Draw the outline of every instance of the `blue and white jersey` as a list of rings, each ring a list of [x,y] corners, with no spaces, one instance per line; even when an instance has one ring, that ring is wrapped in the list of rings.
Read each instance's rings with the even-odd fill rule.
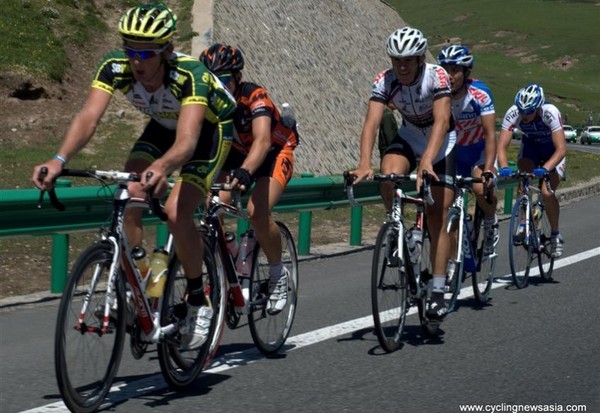
[[[485,83],[474,79],[469,81],[467,88],[467,92],[463,97],[456,99],[452,98],[452,112],[456,122],[457,146],[467,146],[475,144],[485,139],[485,133],[482,125],[481,116],[495,113],[493,98],[491,92]]]
[[[535,120],[529,123],[523,122],[517,107],[513,105],[509,108],[504,117],[502,124],[502,130],[513,132],[514,127],[520,129],[524,134],[522,140],[523,145],[547,146],[554,147],[552,140],[552,133],[562,128],[562,122],[561,115],[557,107],[549,103],[542,104],[540,115],[536,116]]]

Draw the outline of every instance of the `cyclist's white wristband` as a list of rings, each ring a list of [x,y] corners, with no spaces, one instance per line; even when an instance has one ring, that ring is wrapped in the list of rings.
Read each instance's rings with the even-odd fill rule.
[[[58,160],[62,163],[63,167],[67,162],[67,160],[62,156],[58,154],[54,154],[53,157],[53,158]]]

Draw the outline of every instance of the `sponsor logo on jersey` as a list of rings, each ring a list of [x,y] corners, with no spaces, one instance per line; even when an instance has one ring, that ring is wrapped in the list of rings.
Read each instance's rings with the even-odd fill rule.
[[[111,65],[111,69],[113,73],[126,73],[127,64],[112,63]]]

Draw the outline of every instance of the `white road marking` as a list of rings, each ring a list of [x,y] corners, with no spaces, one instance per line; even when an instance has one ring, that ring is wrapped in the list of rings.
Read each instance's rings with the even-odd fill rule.
[[[309,346],[362,329],[372,327],[373,323],[372,315],[367,316],[323,328],[288,338],[285,347],[289,347],[286,352]],[[115,404],[151,392],[168,389],[161,374],[157,374],[143,379],[127,383],[120,383],[113,385],[104,405]],[[215,359],[209,369],[205,370],[203,374],[217,373],[256,362],[265,358],[255,347],[244,351],[226,354]],[[593,249],[554,261],[554,270],[600,255],[600,246]],[[23,413],[70,413],[62,401],[20,412]],[[510,274],[497,278],[493,284],[492,289],[501,287],[506,285],[506,281],[512,282]],[[459,299],[467,298],[473,295],[471,285],[461,289]],[[530,276],[539,275],[539,270],[536,265],[531,268]],[[407,315],[416,314],[416,308],[412,307]]]

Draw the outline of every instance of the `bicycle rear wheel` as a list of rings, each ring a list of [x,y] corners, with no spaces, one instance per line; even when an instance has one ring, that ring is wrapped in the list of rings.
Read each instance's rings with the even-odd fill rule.
[[[288,281],[287,300],[284,308],[276,314],[269,314],[266,309],[269,296],[268,286],[269,282],[269,265],[264,251],[258,242],[255,246],[250,294],[250,312],[248,316],[249,326],[252,338],[258,349],[265,355],[270,355],[279,351],[284,344],[291,330],[297,305],[299,280],[297,252],[293,238],[288,228],[282,222],[276,222],[281,233],[282,249],[282,262],[288,273]]]
[[[116,375],[121,358],[126,331],[126,320],[125,289],[122,277],[117,277],[114,301],[111,306],[107,330],[103,330],[104,310],[108,299],[106,290],[113,254],[111,245],[107,243],[98,243],[91,246],[81,254],[74,266],[61,300],[56,324],[54,357],[57,382],[62,397],[69,410],[83,413],[96,411],[103,402]]]
[[[511,273],[515,286],[520,289],[527,286],[532,258],[532,251],[531,234],[528,240],[525,231],[519,229],[522,218],[528,205],[525,204],[521,197],[514,204],[510,221],[508,247],[509,245],[509,258]]]
[[[551,281],[555,259],[552,255],[551,234],[551,228],[546,210],[542,208],[538,231],[539,240],[538,251],[538,264],[541,278],[545,281]]]
[[[200,373],[206,362],[216,329],[215,315],[213,318],[206,343],[196,349],[190,350],[183,350],[180,345],[180,331],[166,337],[164,341],[158,344],[158,356],[162,374],[169,385],[175,389],[181,389],[190,385]],[[161,311],[161,326],[166,326],[176,322],[184,323],[187,312],[187,281],[183,268],[175,254],[170,262],[168,278],[165,287]],[[205,284],[205,291],[210,291],[211,301],[218,302],[219,282],[213,254],[208,248],[204,248],[202,274]]]
[[[392,352],[398,349],[401,345],[402,332],[405,324],[407,308],[407,290],[408,286],[407,275],[402,264],[404,255],[399,257],[397,252],[398,238],[398,225],[392,222],[387,222],[381,228],[378,234],[373,255],[371,279],[371,294],[372,310],[375,332],[382,349],[387,352]]]
[[[476,247],[476,251],[474,252],[478,266],[477,271],[470,273],[474,295],[476,300],[481,304],[487,303],[495,274],[497,252],[495,247],[493,253],[489,255],[484,255],[484,245],[485,243],[483,219],[480,219],[480,223],[477,240],[473,243]]]

